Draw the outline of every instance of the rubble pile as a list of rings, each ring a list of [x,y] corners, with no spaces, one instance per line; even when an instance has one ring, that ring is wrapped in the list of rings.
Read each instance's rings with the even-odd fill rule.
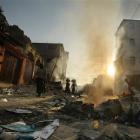
[[[74,102],[68,102],[61,110],[60,109],[61,113],[76,117],[77,118],[84,119],[85,117],[85,119],[93,116],[94,107],[95,106],[91,104],[87,105],[89,104],[83,104],[83,102],[81,101],[76,101]]]
[[[133,92],[134,93],[126,96],[120,97],[120,100],[119,98],[122,107],[125,113],[126,114],[131,115],[132,113],[133,121],[138,125],[140,125],[140,92],[134,89]]]
[[[0,123],[1,125],[4,124],[12,123],[18,121],[23,120],[28,123],[39,121],[43,119],[43,120],[46,119],[47,119],[47,118],[46,114],[37,110],[33,109],[20,108],[16,109],[12,108],[14,109],[0,109]],[[28,112],[30,113],[27,113]]]
[[[39,130],[43,130],[43,134],[41,134],[44,138],[45,132],[49,136],[48,140],[105,140],[140,140],[140,132],[139,134],[140,129],[133,126],[130,127],[131,124],[127,123],[128,122],[127,118],[127,114],[124,110],[124,108],[122,105],[123,101],[129,101],[129,97],[122,98],[118,99],[110,99],[102,103],[95,107],[94,104],[83,103],[83,95],[79,98],[75,97],[71,95],[65,95],[60,89],[61,93],[57,89],[58,85],[56,84],[52,90],[57,92],[51,96],[53,97],[47,100],[32,106],[24,108],[11,108],[5,109],[0,111],[0,120],[1,120],[0,124],[4,129],[10,126],[11,128],[11,123],[22,121],[28,126],[40,122],[59,119],[60,124],[56,126],[51,125],[51,126],[47,123],[45,127],[46,129],[41,125]],[[51,135],[46,132],[46,130],[49,131],[48,128],[51,128]],[[134,100],[138,102],[137,96],[139,98],[136,94]],[[21,136],[22,140],[26,140],[25,136]],[[31,128],[35,130],[35,134],[38,135],[38,134],[34,128]],[[124,121],[120,121],[123,117]],[[21,89],[25,89],[23,90],[26,91],[25,87]],[[12,132],[13,133],[11,137],[16,133]],[[4,120],[3,115],[6,116]],[[7,128],[6,130],[6,136],[7,134]],[[3,136],[4,132],[0,136]],[[32,139],[32,137],[27,137]],[[54,130],[55,127],[55,132]]]
[[[114,124],[109,124],[106,126],[105,127],[99,137],[94,140],[103,140],[101,139],[106,140],[136,140],[140,139],[140,129],[139,129],[133,127],[129,127],[124,125]]]
[[[92,128],[89,121],[85,121],[87,122],[76,122],[68,126],[64,125],[60,125],[56,131],[52,136],[50,139],[51,140],[60,140],[58,139],[65,140],[139,140],[140,138],[140,129],[138,128],[133,127],[129,127],[125,125],[116,124],[114,123],[101,125],[103,126],[96,129]]]
[[[95,111],[98,115],[99,118],[103,120],[113,120],[116,118],[114,117],[120,116],[123,112],[123,111],[120,101],[117,99],[112,99],[114,100],[109,100],[105,102],[104,102],[96,107],[95,110]]]
[[[25,94],[23,95],[28,94],[34,94],[36,91],[36,89],[34,85],[26,85],[22,86],[24,85],[21,86],[17,85],[19,86],[14,86],[10,87],[6,88],[8,87],[4,88],[0,88],[0,94],[5,94],[9,95],[16,94]]]

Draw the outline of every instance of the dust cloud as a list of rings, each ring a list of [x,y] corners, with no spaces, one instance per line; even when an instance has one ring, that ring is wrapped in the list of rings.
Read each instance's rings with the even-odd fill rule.
[[[83,9],[86,16],[82,23],[80,25],[80,30],[81,34],[84,34],[84,41],[83,41],[85,45],[85,56],[86,61],[79,63],[83,66],[83,70],[82,68],[81,73],[79,71],[79,75],[83,75],[78,77],[78,81],[82,83],[92,81],[93,78],[100,74],[106,74],[107,72],[107,67],[110,63],[114,63],[113,62],[115,51],[115,32],[118,26],[119,21],[120,17],[120,0],[91,0],[93,1],[89,1],[85,2],[85,8]]]
[[[88,16],[89,22],[87,33],[86,44],[87,42],[87,61],[88,63],[84,65],[87,67],[97,75],[100,74],[106,74],[107,65],[113,62],[114,53],[115,49],[115,37],[116,25],[118,18],[117,18],[119,15],[119,5],[118,0],[94,0],[91,2],[89,2],[89,6],[87,9]]]
[[[108,100],[111,99],[117,99],[118,97],[113,94],[113,87],[112,82],[113,82],[111,78],[109,76],[105,75],[99,75],[94,81],[93,83],[85,85],[82,90],[83,91],[81,91],[84,97],[83,100],[84,103],[93,104],[96,106],[97,106],[103,102]]]

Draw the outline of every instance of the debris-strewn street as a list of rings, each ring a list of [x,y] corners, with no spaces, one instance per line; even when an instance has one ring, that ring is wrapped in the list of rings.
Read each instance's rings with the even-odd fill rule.
[[[140,140],[140,16],[140,0],[43,0],[0,0],[0,140]]]
[[[96,107],[92,104],[88,104],[83,102],[84,96],[78,97],[67,95],[62,91],[58,91],[54,96],[53,89],[41,97],[37,97],[33,94],[34,90],[34,86],[25,86],[21,88],[25,93],[14,93],[14,92],[9,95],[9,93],[5,93],[1,94],[1,102],[0,119],[1,133],[1,137],[8,137],[10,134],[10,138],[17,137],[20,139],[24,139],[28,138],[33,139],[39,135],[36,131],[40,130],[44,128],[41,133],[46,133],[41,135],[42,139],[48,136],[50,140],[103,140],[123,140],[121,139],[127,140],[131,139],[134,140],[138,140],[140,137],[140,133],[139,124],[135,122],[131,123],[127,118],[127,115],[123,111],[121,104],[118,99],[114,99],[107,101]],[[56,118],[60,123],[52,126],[54,127],[48,125],[52,123]],[[32,128],[22,128],[24,123],[24,127],[30,126]],[[27,91],[28,88],[32,89],[32,92]],[[17,127],[17,123],[21,127]],[[8,100],[2,100],[6,98]],[[51,134],[48,132],[52,132]]]

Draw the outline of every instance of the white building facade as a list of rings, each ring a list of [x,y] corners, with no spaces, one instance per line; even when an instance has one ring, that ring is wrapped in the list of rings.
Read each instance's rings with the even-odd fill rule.
[[[140,90],[140,20],[132,20],[126,19],[122,21],[116,33],[116,46],[118,50],[116,57],[115,65],[116,67],[115,86],[115,94],[119,95],[123,94],[126,87],[125,79],[127,78],[130,82],[130,85],[134,87],[138,90]]]

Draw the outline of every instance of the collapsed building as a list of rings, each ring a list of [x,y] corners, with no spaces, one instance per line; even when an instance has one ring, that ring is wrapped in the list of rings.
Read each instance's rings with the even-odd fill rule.
[[[68,57],[68,52],[65,51],[63,45],[64,44],[58,43],[33,43],[33,47],[40,53],[43,58],[45,62],[44,66],[45,65],[46,66],[47,78],[48,81],[53,81],[57,82],[60,81],[64,81],[64,80],[66,77],[66,72]]]
[[[0,10],[0,81],[3,81],[8,83],[17,84],[29,84],[32,80],[33,75],[34,67],[36,67],[36,63],[38,60],[43,61],[43,60],[37,51],[32,48],[32,46],[30,38],[26,36],[22,30],[16,25],[9,25],[7,21],[5,16],[3,14],[2,10]]]
[[[115,87],[115,92],[118,96],[119,95],[123,94],[123,92],[125,85],[124,86],[126,77],[129,81],[131,86],[138,90],[140,90],[140,46],[140,20],[132,20],[124,19],[121,23],[116,33],[116,46],[118,50],[115,63],[116,68]]]
[[[37,51],[29,48],[31,48],[31,42],[28,42],[24,44],[21,44],[24,42],[17,42],[20,40],[18,40],[9,34],[8,35],[6,34],[1,33],[0,40],[1,40],[0,45],[1,62],[0,77],[1,80],[7,82],[15,84],[28,84],[31,82],[33,75],[34,67],[36,67],[37,62],[40,61],[40,64],[43,60]],[[18,29],[19,31],[20,33],[20,29]],[[24,40],[24,35],[23,38]]]
[[[1,81],[14,84],[31,84],[34,77],[34,75],[40,64],[44,64],[48,74],[48,78],[47,78],[49,81],[64,80],[66,76],[66,70],[67,64],[68,54],[64,49],[63,44],[49,44],[43,43],[39,44],[35,43],[32,44],[30,38],[25,35],[23,30],[22,30],[16,25],[9,25],[1,9],[0,10],[0,81]]]

